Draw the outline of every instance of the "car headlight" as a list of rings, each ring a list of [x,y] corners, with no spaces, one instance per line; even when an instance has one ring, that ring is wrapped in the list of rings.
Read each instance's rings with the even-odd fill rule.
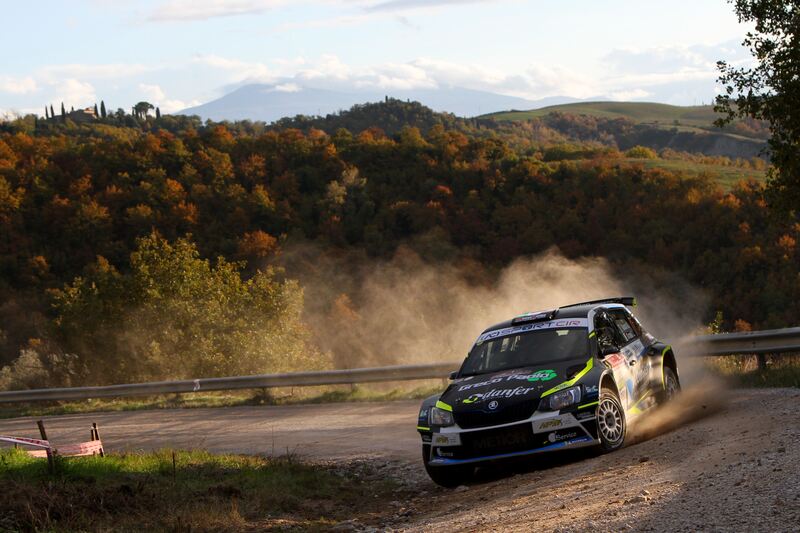
[[[448,411],[436,407],[432,407],[430,411],[430,422],[432,425],[443,426],[449,426],[454,425],[454,421],[452,413]]]
[[[552,410],[559,410],[577,403],[581,401],[581,390],[579,386],[578,386],[554,393],[549,398],[547,406]]]

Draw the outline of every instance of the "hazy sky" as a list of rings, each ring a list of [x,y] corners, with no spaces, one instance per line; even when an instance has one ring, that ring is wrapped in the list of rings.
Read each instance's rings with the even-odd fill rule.
[[[128,107],[145,99],[169,112],[213,99],[239,84],[258,81],[283,84],[290,91],[294,86],[391,88],[461,86],[536,99],[552,95],[647,100],[681,104],[709,103],[715,93],[715,63],[719,58],[742,62],[748,55],[738,46],[748,28],[739,25],[730,4],[724,0],[658,1],[634,0],[404,0],[113,0],[33,1],[1,0],[3,20],[0,36],[0,109],[41,112],[45,104],[85,107],[103,99],[109,108]]]

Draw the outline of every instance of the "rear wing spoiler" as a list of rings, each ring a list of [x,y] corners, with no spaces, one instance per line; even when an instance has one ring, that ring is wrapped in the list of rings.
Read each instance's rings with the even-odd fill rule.
[[[565,308],[597,304],[612,303],[621,304],[630,307],[635,307],[637,304],[636,298],[631,296],[624,297],[615,297],[596,300],[572,304],[565,306],[560,306],[561,309]]]

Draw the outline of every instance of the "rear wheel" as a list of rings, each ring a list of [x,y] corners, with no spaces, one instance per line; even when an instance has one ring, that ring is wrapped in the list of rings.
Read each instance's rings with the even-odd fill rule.
[[[453,488],[461,485],[467,482],[471,479],[474,472],[474,466],[470,465],[432,466],[429,464],[430,454],[430,445],[422,445],[422,452],[423,462],[427,473],[433,482],[441,486],[448,488]]]
[[[676,374],[672,368],[665,366],[663,369],[663,389],[660,393],[658,398],[660,404],[668,402],[676,395],[680,392],[681,387]]]
[[[614,390],[608,387],[603,387],[601,391],[597,413],[597,420],[598,432],[601,443],[601,447],[604,452],[609,452],[621,448],[624,442],[626,431],[626,425],[625,414],[618,396]]]

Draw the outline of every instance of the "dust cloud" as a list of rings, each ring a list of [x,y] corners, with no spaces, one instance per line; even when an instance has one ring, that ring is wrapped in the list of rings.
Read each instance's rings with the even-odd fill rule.
[[[578,302],[612,296],[635,295],[640,303],[635,312],[649,331],[676,344],[680,338],[701,328],[706,302],[703,293],[672,274],[634,265],[621,268],[602,258],[567,259],[554,248],[538,256],[518,259],[499,271],[491,271],[474,262],[432,262],[424,260],[410,248],[400,247],[391,260],[377,261],[350,254],[334,257],[309,248],[298,248],[283,255],[290,276],[298,276],[306,291],[306,319],[320,348],[332,354],[334,365],[339,368],[452,361],[462,360],[477,336],[487,327],[528,311],[543,310]]]

